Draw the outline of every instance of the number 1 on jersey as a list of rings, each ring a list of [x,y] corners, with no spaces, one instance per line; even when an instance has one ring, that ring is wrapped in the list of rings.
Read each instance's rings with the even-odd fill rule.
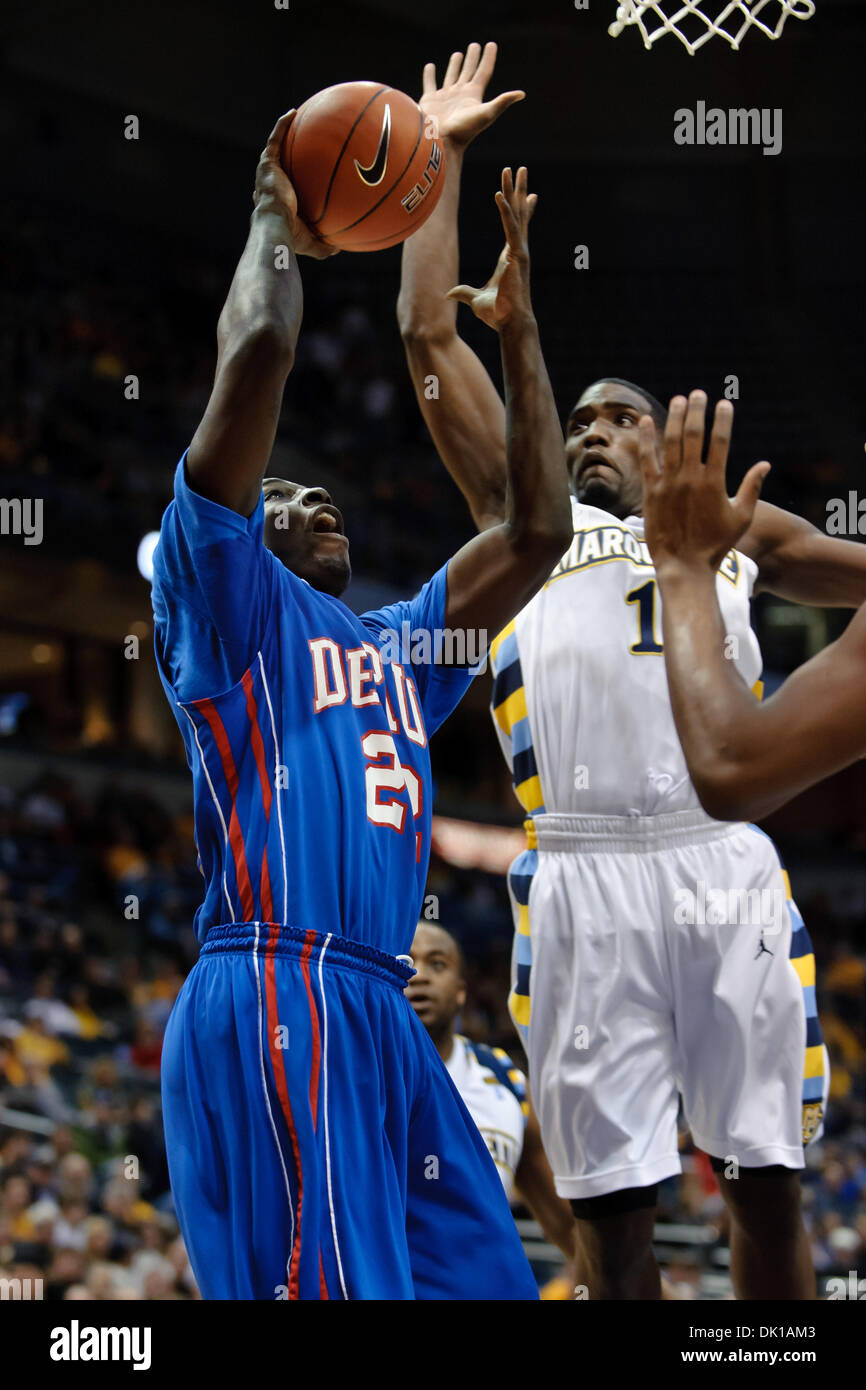
[[[655,640],[655,608],[656,580],[649,580],[641,586],[630,591],[626,596],[626,603],[637,604],[639,609],[640,640],[628,648],[632,654],[662,654],[663,646]]]

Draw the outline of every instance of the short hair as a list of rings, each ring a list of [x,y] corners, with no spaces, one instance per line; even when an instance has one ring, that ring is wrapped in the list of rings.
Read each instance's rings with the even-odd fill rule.
[[[461,944],[455,933],[438,922],[422,918],[417,921],[416,932],[419,927],[432,927],[441,931],[451,940],[455,948],[457,957],[458,971],[460,978],[465,981],[467,974],[467,963],[465,954]]]
[[[664,429],[668,416],[668,411],[654,395],[645,388],[629,380],[613,376],[603,376],[590,383],[590,387],[605,382],[617,385],[623,386],[644,397],[650,408],[650,413],[655,423],[659,428]]]

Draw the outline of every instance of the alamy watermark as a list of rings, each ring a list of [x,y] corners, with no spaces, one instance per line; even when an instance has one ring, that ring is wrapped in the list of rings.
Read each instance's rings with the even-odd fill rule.
[[[107,1326],[83,1326],[74,1318],[69,1325],[52,1328],[49,1355],[53,1361],[118,1361],[131,1362],[134,1371],[147,1370],[151,1365],[151,1347],[152,1331],[151,1327]]]
[[[24,536],[24,545],[39,545],[43,538],[43,499],[22,498],[0,498],[0,535],[9,535]]]
[[[781,108],[736,108],[727,109],[708,107],[706,102],[698,101],[694,110],[681,107],[674,112],[674,142],[679,145],[752,145],[761,147],[764,156],[777,156],[782,150],[783,113]]]
[[[34,1278],[0,1277],[0,1301],[43,1301],[43,1278]]]
[[[853,1301],[866,1301],[866,1278],[860,1278],[858,1272],[854,1270],[849,1270],[847,1280],[842,1276],[832,1276],[827,1279],[826,1288],[826,1297],[828,1301],[848,1300]]]
[[[385,628],[381,629],[379,648],[382,658],[391,663],[400,662],[406,665],[428,665],[467,666],[477,673],[483,673],[487,664],[488,635],[486,629],[412,628],[408,620],[404,620],[399,630]]]
[[[763,935],[779,935],[785,922],[786,896],[782,888],[758,888],[746,889],[709,887],[703,880],[697,880],[694,890],[682,887],[675,890],[674,922],[678,925],[746,925],[760,928]]]
[[[856,490],[849,490],[847,499],[839,498],[829,499],[826,504],[827,517],[826,529],[829,535],[866,535],[866,498],[860,499]]]

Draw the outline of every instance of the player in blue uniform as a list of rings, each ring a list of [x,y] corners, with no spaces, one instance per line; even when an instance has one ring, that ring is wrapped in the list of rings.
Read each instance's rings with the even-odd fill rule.
[[[509,407],[508,519],[467,544],[410,600],[357,618],[339,599],[351,574],[342,518],[325,491],[276,478],[264,479],[301,321],[302,296],[296,256],[329,254],[298,218],[295,194],[277,158],[294,112],[276,124],[259,163],[250,234],[219,322],[217,375],[205,415],[177,469],[154,560],[155,647],[161,679],[182,731],[194,780],[196,840],[207,892],[195,919],[202,950],[168,1021],[163,1057],[163,1109],[170,1174],[179,1220],[199,1286],[206,1298],[533,1298],[537,1294],[494,1164],[404,992],[429,855],[432,793],[428,739],[469,687],[468,670],[443,664],[435,636],[444,629],[498,631],[538,589],[569,542],[571,527],[562,438],[531,309],[526,231],[531,209],[523,171],[514,187],[508,170],[497,198],[508,247],[495,284],[460,294],[499,334]]]

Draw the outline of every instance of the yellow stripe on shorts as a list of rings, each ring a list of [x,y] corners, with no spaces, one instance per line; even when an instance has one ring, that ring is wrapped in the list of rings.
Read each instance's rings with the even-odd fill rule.
[[[515,794],[526,811],[533,811],[543,806],[543,797],[539,776],[535,775],[514,787]]]
[[[494,711],[494,716],[501,729],[509,735],[514,724],[527,716],[526,696],[524,686],[520,686],[504,701]]]
[[[795,959],[790,962],[798,975],[803,988],[814,987],[816,976],[814,955],[808,955]]]
[[[823,1045],[817,1045],[805,1049],[804,1079],[824,1076],[824,1054]]]
[[[506,638],[514,632],[515,628],[515,621],[514,619],[501,630],[493,640],[490,646],[490,656],[491,662],[495,665],[499,649]]]
[[[530,1009],[530,1000],[529,996],[518,995],[512,991],[509,998],[508,1005],[511,1016],[517,1025],[526,1027],[529,1025]]]

